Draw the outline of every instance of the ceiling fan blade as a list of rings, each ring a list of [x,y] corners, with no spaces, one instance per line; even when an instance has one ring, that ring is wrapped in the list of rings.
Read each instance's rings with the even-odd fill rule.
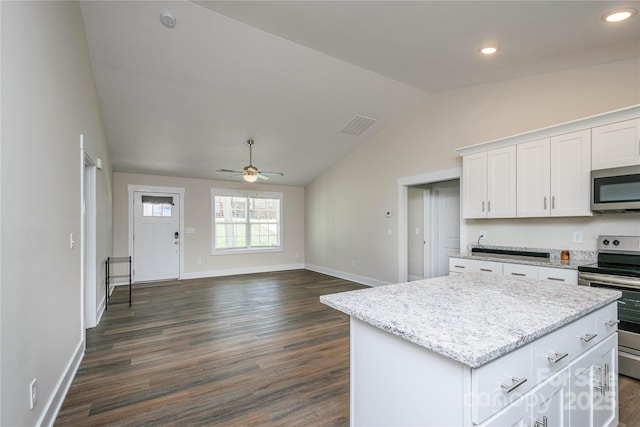
[[[258,171],[257,175],[259,179],[265,180],[269,180],[269,177],[266,176],[259,172]]]
[[[227,169],[219,169],[215,172],[233,173],[241,174],[244,172],[235,170]]]
[[[259,172],[262,173],[260,174],[267,175],[284,176],[284,173],[280,172]]]

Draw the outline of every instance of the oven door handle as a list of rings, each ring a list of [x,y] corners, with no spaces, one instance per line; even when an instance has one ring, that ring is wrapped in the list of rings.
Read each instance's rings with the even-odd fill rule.
[[[595,275],[587,273],[579,273],[579,279],[587,280],[589,281],[596,282],[599,284],[608,285],[618,287],[625,287],[629,288],[636,289],[640,288],[640,279],[628,278],[617,276],[615,278],[611,276]]]

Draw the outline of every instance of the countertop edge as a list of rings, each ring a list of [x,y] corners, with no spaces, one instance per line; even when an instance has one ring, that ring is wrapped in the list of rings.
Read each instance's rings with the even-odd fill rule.
[[[343,306],[327,300],[328,295],[324,295],[320,297],[320,302],[326,305],[364,322],[390,333],[415,344],[473,368],[478,368],[496,359],[505,354],[515,350],[582,317],[614,302],[622,295],[619,291],[618,293],[604,299],[589,307],[564,318],[559,321],[533,333],[521,337],[515,342],[501,347],[477,357],[468,357],[450,352],[428,341],[422,340],[413,334],[391,328],[381,322]]]

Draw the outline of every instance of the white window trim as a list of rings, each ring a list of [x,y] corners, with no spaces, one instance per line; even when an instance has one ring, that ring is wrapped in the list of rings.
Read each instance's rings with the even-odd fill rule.
[[[284,193],[280,192],[249,191],[215,188],[210,188],[210,195],[211,241],[211,251],[212,255],[244,254],[255,253],[284,252],[284,246],[282,237],[283,233],[284,201]],[[278,232],[280,245],[277,247],[239,248],[231,249],[215,249],[215,196],[226,196],[280,199],[280,215]]]

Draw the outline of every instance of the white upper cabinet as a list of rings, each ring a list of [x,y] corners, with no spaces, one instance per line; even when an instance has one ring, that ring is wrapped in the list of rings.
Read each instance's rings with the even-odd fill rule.
[[[590,199],[591,144],[591,134],[590,129],[584,130],[550,138],[551,154],[551,171],[550,178],[551,192],[550,211],[551,216],[591,216]]]
[[[463,157],[463,218],[501,218],[514,217],[516,212],[516,205],[515,201],[516,191],[515,146],[509,147],[479,153]]]
[[[486,208],[487,192],[487,152],[482,152],[476,154],[463,157],[463,214],[464,218],[487,218]]]
[[[516,146],[511,146],[500,149],[492,150],[487,152],[487,218],[507,218],[516,216]]]
[[[548,138],[540,140],[534,141],[517,145],[517,215],[522,217],[538,217],[550,215],[550,140]]]
[[[618,122],[592,128],[592,163],[591,165],[593,170],[635,165],[640,165],[640,118]]]
[[[590,130],[586,129],[568,134],[556,136],[517,145],[517,216],[522,217],[567,216],[588,216],[592,215],[590,208],[590,159],[591,155]]]

